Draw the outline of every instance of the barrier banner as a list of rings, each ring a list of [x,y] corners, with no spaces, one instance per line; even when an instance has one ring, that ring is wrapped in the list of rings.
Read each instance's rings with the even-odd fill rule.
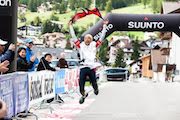
[[[1,75],[0,80],[0,99],[4,101],[6,103],[8,111],[7,112],[7,117],[10,118],[13,116],[14,116],[14,103],[15,105],[13,98],[13,81],[16,79],[14,79],[16,75],[14,74],[10,74],[6,75]]]
[[[29,99],[28,86],[28,80],[27,73],[17,73],[14,81],[14,93],[15,109],[15,116],[18,113],[22,112],[26,110],[28,110],[29,103]]]
[[[32,72],[28,74],[29,84],[29,99],[30,103],[29,103],[30,105],[38,103],[42,101],[43,100],[42,95],[42,90],[43,84],[42,86],[43,77],[43,73],[41,72]]]
[[[66,91],[76,90],[78,88],[79,84],[79,69],[68,69],[66,70],[65,79],[65,85]]]
[[[29,92],[30,106],[34,104],[36,104],[46,99],[48,99],[54,97],[55,97],[55,84],[54,86],[55,78],[55,72],[49,71],[40,71],[38,72],[32,72],[28,74],[29,82]]]
[[[74,76],[75,74],[74,82],[73,86],[75,90],[76,89],[79,88],[79,84],[80,74],[80,69],[74,69]]]
[[[55,75],[55,92],[56,94],[65,93],[65,71],[67,70],[63,69],[61,70],[56,72]]]
[[[72,73],[71,75],[70,69],[66,69],[65,74],[65,91],[68,92],[72,90],[72,81],[70,80],[72,77]]]
[[[55,84],[54,86],[55,80],[55,72],[49,71],[41,71],[43,75],[42,86],[43,84],[42,88],[43,86],[42,92],[43,90],[42,95],[43,93],[43,99],[47,99],[55,97]]]

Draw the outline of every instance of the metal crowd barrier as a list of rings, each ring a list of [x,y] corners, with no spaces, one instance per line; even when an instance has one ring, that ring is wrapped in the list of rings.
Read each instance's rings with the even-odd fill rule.
[[[30,73],[23,72],[19,72],[3,75],[0,76],[0,99],[2,99],[7,104],[8,112],[6,117],[9,118],[19,119],[20,114],[21,115],[33,115],[36,119],[37,120],[38,116],[34,114],[30,113],[27,112],[31,110],[32,109],[50,109],[51,113],[54,109],[50,105],[58,102],[57,95],[64,95],[65,97],[69,97],[74,98],[69,94],[74,93],[78,93],[79,83],[78,85],[79,77],[79,70],[78,68],[76,69],[62,69],[60,70],[55,72],[49,71],[29,72]],[[50,98],[54,98],[54,102],[50,103],[51,104],[44,104],[47,102],[43,102]]]

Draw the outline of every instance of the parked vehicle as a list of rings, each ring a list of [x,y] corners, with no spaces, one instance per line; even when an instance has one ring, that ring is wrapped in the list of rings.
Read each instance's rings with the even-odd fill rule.
[[[128,69],[124,68],[107,68],[105,71],[105,72],[107,76],[107,80],[110,81],[122,81],[130,79],[129,78],[129,73]]]
[[[69,68],[73,68],[79,66],[80,66],[79,59],[67,59],[67,63],[69,67]]]
[[[66,59],[67,63],[69,67],[70,68],[74,68],[80,65],[79,63],[79,59]],[[59,60],[58,59],[53,59],[55,60],[52,60],[50,65],[52,65],[50,66],[55,68],[56,67]]]

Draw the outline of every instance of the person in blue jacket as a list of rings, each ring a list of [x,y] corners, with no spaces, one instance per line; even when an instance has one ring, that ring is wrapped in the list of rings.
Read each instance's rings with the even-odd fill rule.
[[[34,44],[33,45],[33,40],[29,38],[27,39],[26,40],[26,47],[27,45],[26,52],[26,59],[28,63],[31,61],[31,57],[35,55],[34,54],[32,50],[32,48]],[[36,58],[34,62],[33,66],[30,70],[29,68],[28,71],[35,71],[36,64],[37,66],[39,62],[40,61]]]

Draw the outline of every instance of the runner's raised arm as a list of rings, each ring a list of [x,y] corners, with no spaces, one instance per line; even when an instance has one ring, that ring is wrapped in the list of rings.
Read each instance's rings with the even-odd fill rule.
[[[107,30],[106,29],[108,23],[107,19],[106,21],[103,21],[103,27],[100,38],[99,39],[96,43],[96,46],[97,48],[101,46],[99,45],[101,45],[103,40],[104,40]]]
[[[70,32],[72,39],[74,43],[79,50],[80,47],[80,41],[77,37],[75,33],[74,29],[72,25],[72,21],[70,21],[69,24]]]

